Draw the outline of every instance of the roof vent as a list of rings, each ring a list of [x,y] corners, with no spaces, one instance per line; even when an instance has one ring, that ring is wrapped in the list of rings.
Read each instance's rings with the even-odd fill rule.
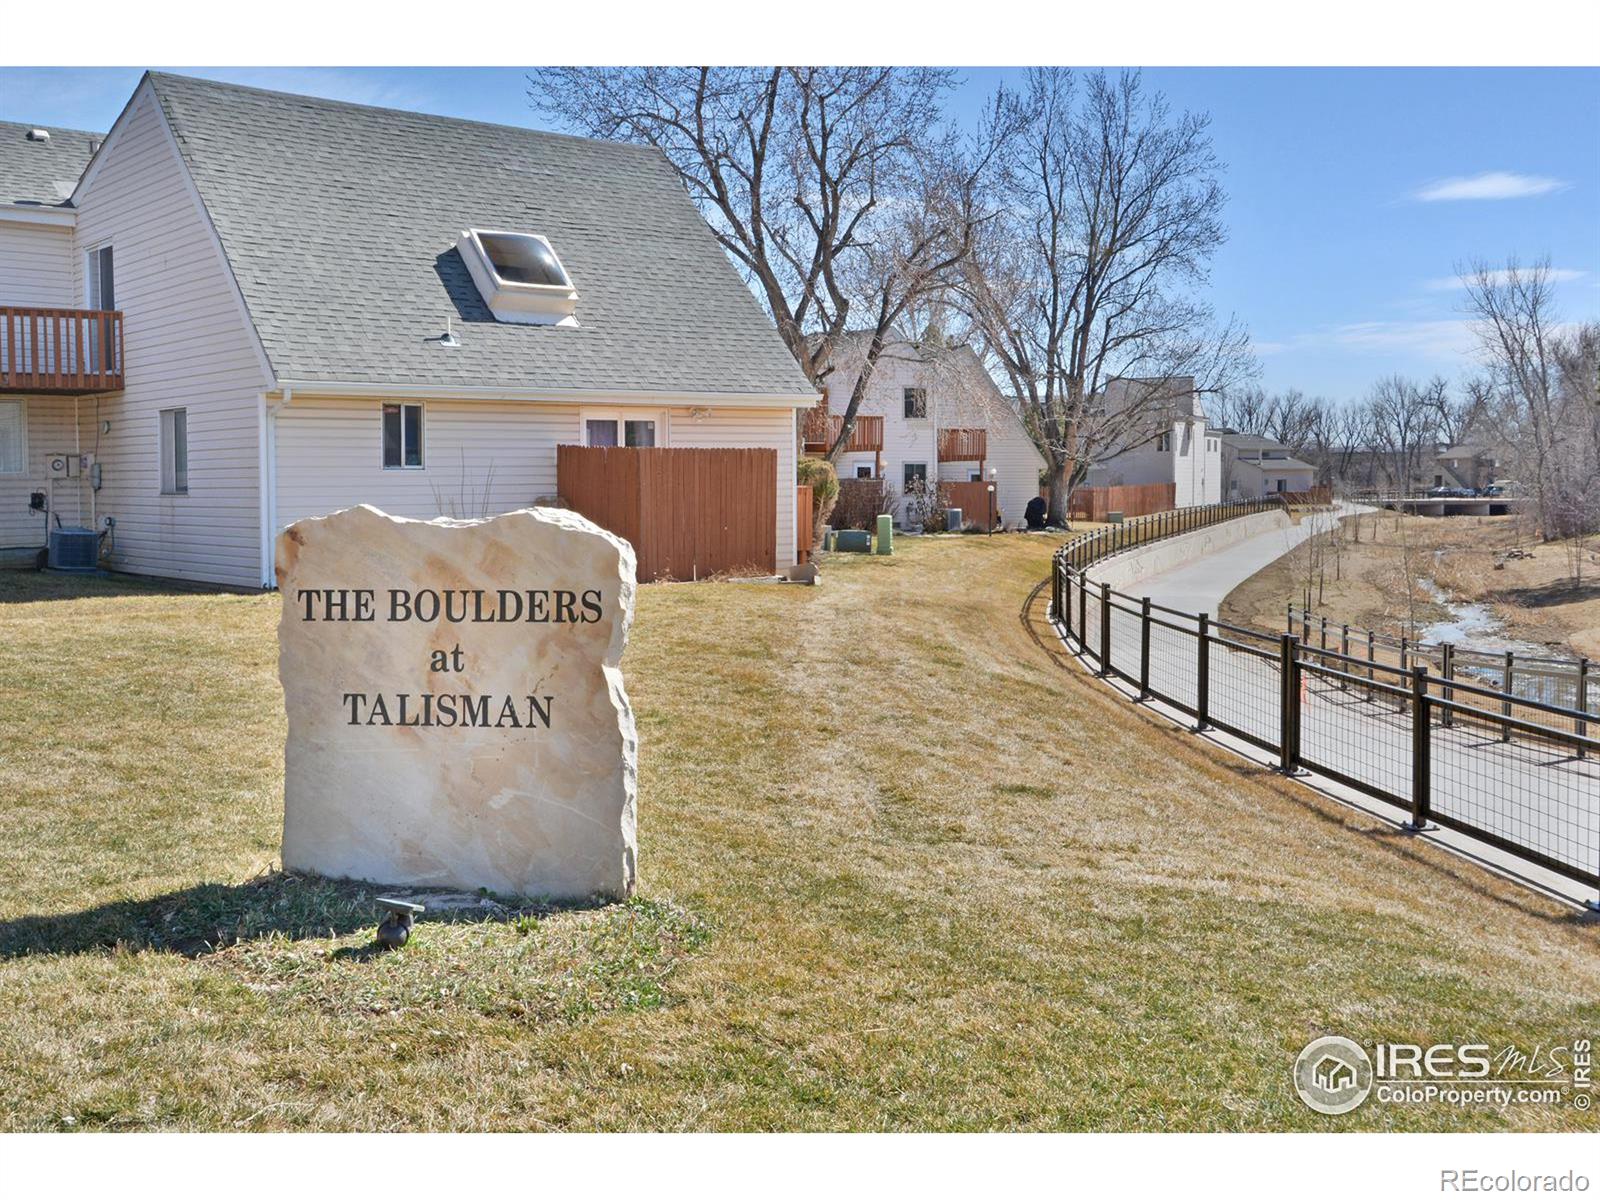
[[[34,142],[45,143],[50,141],[51,136],[48,130],[41,128],[32,128],[26,135],[27,139]]]
[[[496,319],[503,322],[548,325],[577,326],[575,311],[578,295],[547,238],[535,234],[469,229],[462,232],[456,245],[477,287]]]

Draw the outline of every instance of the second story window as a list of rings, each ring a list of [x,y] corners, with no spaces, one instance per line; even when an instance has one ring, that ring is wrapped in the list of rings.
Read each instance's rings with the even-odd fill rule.
[[[114,311],[116,307],[113,250],[110,245],[103,245],[88,252],[86,257],[87,287],[87,307],[94,310]]]
[[[1164,433],[1157,436],[1156,447],[1157,451],[1163,453],[1169,453],[1172,448],[1172,435],[1169,433]]]
[[[384,404],[382,413],[383,469],[420,469],[424,467],[423,446],[423,406],[419,404]]]
[[[906,387],[903,392],[904,414],[905,419],[925,419],[927,415],[927,404],[926,389],[918,387]]]

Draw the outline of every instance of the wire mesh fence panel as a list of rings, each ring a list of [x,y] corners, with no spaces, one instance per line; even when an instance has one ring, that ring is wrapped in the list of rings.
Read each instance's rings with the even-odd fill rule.
[[[1139,680],[1141,665],[1141,619],[1139,611],[1125,598],[1118,598],[1114,592],[1111,607],[1111,662],[1114,672],[1133,682]]]
[[[1431,812],[1440,823],[1485,836],[1571,876],[1593,881],[1600,877],[1600,764],[1593,755],[1580,759],[1568,740],[1519,729],[1508,742],[1493,721],[1458,708],[1451,713],[1451,725],[1444,725],[1442,711],[1430,730]]]
[[[1281,666],[1277,658],[1263,652],[1241,648],[1222,639],[1213,639],[1209,653],[1208,713],[1212,724],[1269,750],[1278,750],[1280,738],[1281,704],[1280,697]]]
[[[1191,714],[1197,710],[1197,632],[1179,627],[1168,616],[1151,621],[1150,636],[1150,687],[1159,697]]]
[[[1074,587],[1073,593],[1081,615],[1080,627],[1084,651],[1097,661],[1100,653],[1101,604],[1098,589],[1090,588],[1080,591]]]
[[[1366,792],[1408,807],[1412,802],[1412,736],[1410,698],[1391,687],[1380,687],[1373,703],[1365,689],[1339,686],[1350,681],[1313,665],[1301,665],[1299,762]]]

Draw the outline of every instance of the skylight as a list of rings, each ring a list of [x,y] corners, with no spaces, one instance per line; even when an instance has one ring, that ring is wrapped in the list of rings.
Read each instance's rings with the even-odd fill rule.
[[[517,323],[577,326],[575,311],[578,297],[569,277],[548,240],[536,234],[470,229],[463,231],[456,245],[483,298],[498,321]]]

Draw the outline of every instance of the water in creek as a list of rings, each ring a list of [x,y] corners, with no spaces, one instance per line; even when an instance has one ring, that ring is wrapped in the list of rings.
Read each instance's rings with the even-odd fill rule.
[[[1451,614],[1449,618],[1423,627],[1421,641],[1431,644],[1453,643],[1459,646],[1494,653],[1512,652],[1519,657],[1564,658],[1568,656],[1550,647],[1509,637],[1503,633],[1503,625],[1488,605],[1454,599],[1451,594],[1426,577],[1418,582],[1433,601]]]

